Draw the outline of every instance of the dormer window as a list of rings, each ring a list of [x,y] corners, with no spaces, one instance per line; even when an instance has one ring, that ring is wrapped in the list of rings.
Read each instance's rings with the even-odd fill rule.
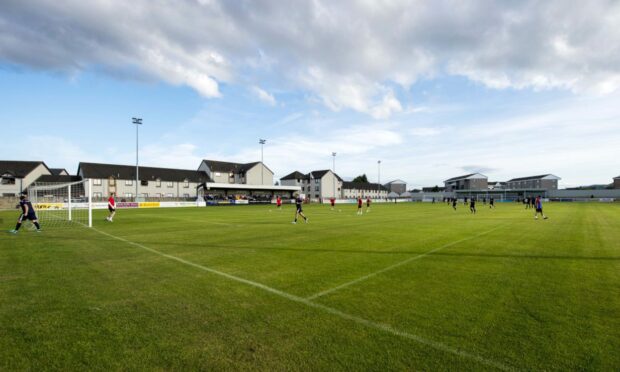
[[[2,175],[1,182],[2,185],[14,185],[15,183],[15,178],[12,174],[8,173],[6,173]]]

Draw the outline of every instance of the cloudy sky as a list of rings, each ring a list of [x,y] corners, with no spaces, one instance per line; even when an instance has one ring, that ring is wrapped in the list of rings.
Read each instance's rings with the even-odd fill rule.
[[[378,179],[377,161],[381,159],[381,181],[403,179],[412,187],[435,185],[452,176],[481,171],[493,181],[549,172],[561,177],[563,187],[608,182],[620,173],[620,1],[377,1],[341,1],[93,0],[1,0],[0,5],[0,124],[3,136],[0,159],[43,160],[51,167],[64,167],[75,173],[79,161],[131,164],[135,163],[135,127],[130,123],[133,116],[144,118],[140,133],[140,164],[195,169],[203,158],[245,162],[260,160],[259,138],[265,138],[264,161],[280,177],[290,172],[332,168],[332,152],[336,152],[336,171],[344,178],[366,173],[372,182]]]

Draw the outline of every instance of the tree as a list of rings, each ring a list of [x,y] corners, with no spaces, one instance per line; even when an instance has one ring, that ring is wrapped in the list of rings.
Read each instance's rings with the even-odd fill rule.
[[[367,178],[366,174],[363,174],[354,178],[352,182],[359,183],[369,183],[368,179]]]
[[[274,184],[275,186],[279,186],[279,182],[277,180]]]
[[[431,190],[434,192],[439,192],[439,188],[438,185],[434,185],[436,186]]]

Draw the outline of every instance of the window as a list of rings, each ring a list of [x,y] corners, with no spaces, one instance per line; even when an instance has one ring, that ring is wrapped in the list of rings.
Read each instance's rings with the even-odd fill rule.
[[[125,193],[124,196],[128,198],[132,198],[133,196],[133,194],[131,193]]]
[[[173,182],[167,182],[167,186],[168,188],[172,188],[173,186]]]
[[[319,186],[316,186],[315,188],[315,192],[316,190],[318,193],[319,189]]]
[[[156,187],[161,187],[161,179],[157,179],[155,183]]]
[[[100,179],[93,179],[93,185],[96,186],[101,186],[102,184],[102,180]]]
[[[132,186],[133,184],[133,180],[125,180],[125,185],[128,186]]]
[[[161,198],[162,196],[162,194],[160,193],[156,193],[155,196],[157,198]]]
[[[141,180],[140,183],[141,186],[148,186],[148,181],[146,180]]]
[[[93,197],[96,198],[102,198],[102,193],[100,192],[93,192]]]
[[[190,195],[186,193],[184,194],[183,195],[184,198],[189,198],[190,196]]]
[[[315,179],[315,184],[319,184],[320,183],[320,179]]]
[[[109,186],[115,186],[115,179],[111,177],[108,182]]]
[[[167,193],[166,196],[168,198],[172,198],[173,196],[173,194],[171,193]]]
[[[183,187],[185,188],[189,188],[189,180],[185,179],[184,182]]]
[[[140,194],[140,196],[144,198],[148,198],[148,193],[144,193]]]

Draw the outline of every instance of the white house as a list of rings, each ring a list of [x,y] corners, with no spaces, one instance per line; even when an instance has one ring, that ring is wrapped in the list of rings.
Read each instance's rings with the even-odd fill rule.
[[[193,170],[148,167],[140,166],[138,170],[139,181],[138,190],[138,197],[159,199],[172,198],[195,198],[197,194],[197,187],[202,184],[211,181],[205,172]],[[134,198],[136,194],[136,167],[128,165],[102,164],[79,162],[78,175],[85,179],[92,179],[93,198],[106,198],[112,191],[120,198]]]
[[[16,196],[24,191],[35,181],[42,175],[48,175],[53,174],[43,161],[0,161],[0,196]]]
[[[339,198],[341,197],[343,180],[331,170],[318,170],[305,174],[295,171],[281,178],[281,186],[297,186],[301,187],[301,193],[306,194],[309,198],[316,199],[328,199],[334,197]]]
[[[198,170],[207,174],[212,181],[219,184],[238,184],[259,185],[272,186],[274,173],[266,166],[262,162],[240,163],[225,162],[205,159],[200,163]]]
[[[376,183],[352,182],[344,182],[342,189],[342,197],[346,199],[350,199],[360,197],[364,198],[369,197],[374,199],[379,198],[386,198],[391,191],[383,185]],[[398,196],[398,193],[393,193]]]

